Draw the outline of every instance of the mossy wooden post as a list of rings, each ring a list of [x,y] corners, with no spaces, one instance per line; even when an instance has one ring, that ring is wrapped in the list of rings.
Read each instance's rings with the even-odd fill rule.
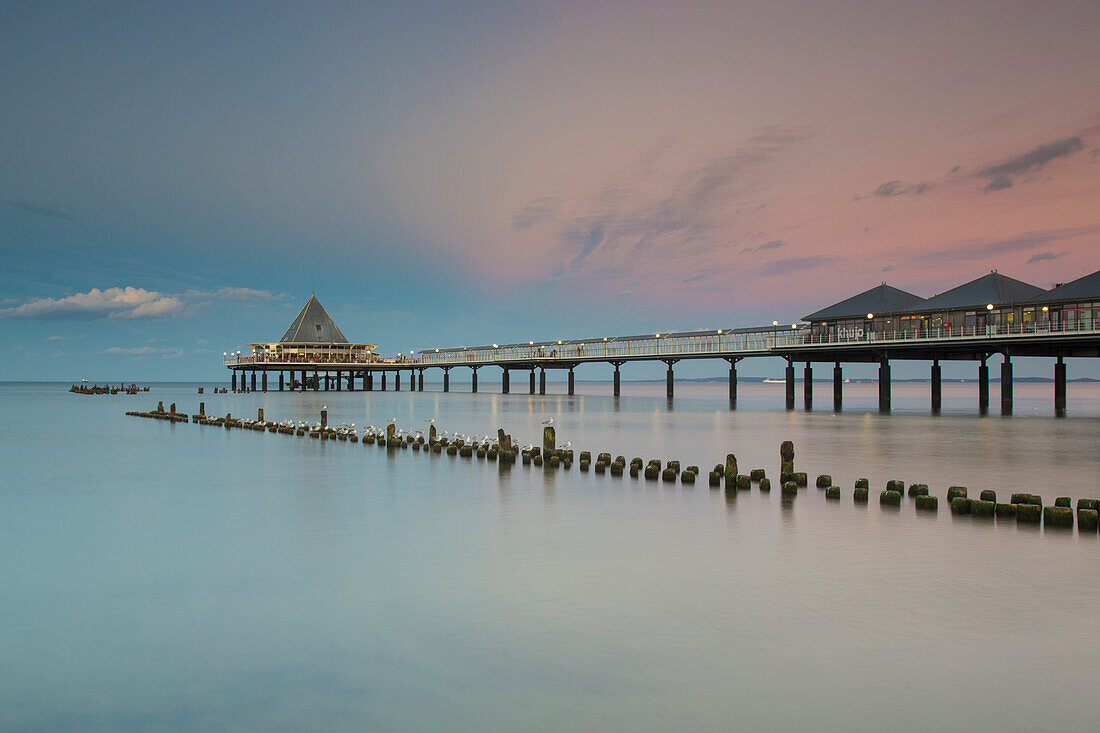
[[[437,438],[437,431],[435,425],[431,424],[429,428],[429,442],[434,442]]]
[[[159,400],[158,404],[157,409],[156,411],[162,413],[164,412],[163,402]]]
[[[205,403],[200,401],[199,412],[200,417],[205,417]]]
[[[176,412],[176,403],[171,403],[170,407],[169,414],[174,415]]]
[[[260,422],[264,422],[264,410],[262,407],[257,409],[257,420]]]
[[[736,457],[734,453],[728,453],[726,457],[725,468],[725,479],[728,484],[734,482],[738,472],[738,465]]]
[[[556,434],[554,426],[544,426],[543,433],[543,444],[542,449],[544,454],[550,454],[555,450],[556,440]]]
[[[387,424],[386,433],[386,446],[392,446],[393,442],[395,438],[396,427],[394,423]],[[322,412],[323,416],[326,413]]]
[[[327,428],[327,409],[323,409],[320,413],[320,422],[322,430]],[[391,437],[390,433],[387,430],[387,438]]]
[[[794,454],[795,456],[794,446],[792,441],[782,441],[780,448],[780,456],[781,460],[780,473],[780,481],[785,483],[794,472]]]

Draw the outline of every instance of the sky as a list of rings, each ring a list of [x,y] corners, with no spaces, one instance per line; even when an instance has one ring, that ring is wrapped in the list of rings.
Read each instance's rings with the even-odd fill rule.
[[[883,281],[926,297],[995,270],[1046,288],[1100,270],[1100,2],[951,2],[347,2],[2,2],[0,9],[0,380],[225,380],[221,353],[280,336],[313,290],[351,341],[376,343],[384,355],[424,348],[790,322]],[[683,366],[685,377],[724,374],[724,361]],[[1070,375],[1100,375],[1097,365],[1074,359]],[[778,373],[781,363],[761,362],[740,372]],[[623,377],[661,374],[659,364]],[[579,378],[607,377],[596,366]]]

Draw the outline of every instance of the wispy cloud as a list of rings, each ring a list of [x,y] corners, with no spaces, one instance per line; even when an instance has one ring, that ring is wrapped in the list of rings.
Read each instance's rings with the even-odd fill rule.
[[[1069,253],[1063,252],[1055,253],[1049,250],[1047,251],[1041,252],[1034,254],[1028,259],[1026,264],[1033,264],[1044,261],[1056,260]]]
[[[799,257],[776,260],[765,264],[756,269],[756,273],[761,276],[767,277],[791,274],[821,267],[835,262],[838,258],[825,255],[815,255],[813,256]]]
[[[975,180],[984,181],[983,191],[990,192],[1011,188],[1015,183],[1040,170],[1053,161],[1070,156],[1085,149],[1085,141],[1080,134],[1037,146],[1029,150],[998,162],[980,166],[971,172],[966,172],[962,165],[956,165],[945,175],[934,180],[915,183],[907,183],[899,179],[892,179],[881,184],[869,193],[853,196],[853,202],[874,198],[886,199],[910,195],[919,195],[938,187],[971,186]]]
[[[61,336],[57,335],[52,335],[47,338],[47,341],[61,341],[66,340],[66,337]]]
[[[787,243],[782,240],[772,240],[759,245],[755,247],[747,247],[742,249],[740,253],[754,253],[784,247]]]
[[[1053,242],[1066,241],[1100,232],[1100,226],[1083,227],[1032,231],[1013,237],[998,239],[988,239],[974,238],[955,241],[927,252],[914,254],[899,252],[894,254],[901,256],[909,254],[909,262],[925,264],[937,264],[964,261],[977,261],[1043,247]],[[1038,261],[1053,258],[1033,254],[1031,260]]]
[[[976,172],[976,177],[988,179],[984,191],[994,191],[1012,187],[1016,179],[1036,172],[1054,160],[1071,155],[1085,149],[1084,142],[1080,136],[1073,136],[1036,147],[1024,153],[985,167]]]
[[[598,253],[602,267],[637,268],[639,258],[660,258],[666,266],[671,255],[681,263],[692,257],[704,257],[727,250],[728,237],[719,243],[707,239],[734,215],[739,206],[751,204],[754,211],[759,209],[759,194],[774,180],[773,164],[786,152],[811,136],[805,128],[777,125],[762,128],[731,152],[703,159],[673,175],[657,173],[646,164],[604,182],[595,193],[569,201],[560,196],[544,196],[534,199],[513,214],[511,221],[513,229],[524,230],[547,227],[563,252],[563,277],[587,270]],[[776,239],[758,249],[781,246]]]
[[[58,209],[52,207],[23,202],[12,201],[8,204],[13,208],[44,217],[58,219],[73,223],[77,223],[76,219],[68,214]]]
[[[108,355],[125,355],[137,357],[160,355],[162,359],[173,359],[183,355],[183,350],[176,348],[160,348],[147,346],[141,347],[121,347],[115,346],[103,350],[102,353]]]
[[[92,289],[85,293],[78,293],[61,298],[43,298],[33,299],[13,308],[0,309],[0,318],[32,319],[41,318],[123,318],[134,319],[178,316],[183,313],[183,303],[177,297],[167,296],[158,292],[127,286],[122,288]]]

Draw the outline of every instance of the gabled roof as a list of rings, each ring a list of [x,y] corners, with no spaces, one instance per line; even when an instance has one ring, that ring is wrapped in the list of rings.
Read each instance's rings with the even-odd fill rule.
[[[312,295],[280,340],[280,343],[338,343],[342,344],[349,343],[327,312],[315,297]]]
[[[1053,302],[1073,300],[1091,300],[1100,299],[1100,271],[1085,276],[1052,289],[1034,299],[1040,302]]]
[[[922,312],[984,307],[989,304],[1004,304],[1032,300],[1044,292],[1042,288],[1005,276],[995,271],[930,298],[911,310]]]
[[[803,320],[810,321],[832,320],[850,318],[861,318],[869,314],[890,313],[908,310],[925,300],[919,296],[883,283],[882,284],[804,317]]]

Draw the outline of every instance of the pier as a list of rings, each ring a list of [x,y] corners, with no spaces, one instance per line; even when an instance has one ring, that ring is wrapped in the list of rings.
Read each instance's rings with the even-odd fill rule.
[[[1000,402],[1002,414],[1013,411],[1013,357],[1053,357],[1054,409],[1061,414],[1066,408],[1066,358],[1100,358],[1100,271],[1047,291],[994,272],[927,299],[883,284],[792,322],[758,327],[679,332],[430,349],[383,359],[371,345],[301,340],[301,332],[344,336],[312,296],[281,343],[251,344],[253,355],[225,354],[225,365],[231,370],[233,387],[268,390],[268,373],[277,373],[279,390],[386,390],[392,374],[392,389],[401,391],[403,371],[407,390],[424,391],[424,371],[439,368],[444,392],[450,391],[450,371],[457,368],[471,370],[471,392],[479,391],[478,370],[487,367],[500,369],[500,392],[511,393],[513,372],[526,375],[529,394],[546,394],[546,371],[566,372],[567,394],[575,394],[574,370],[583,363],[605,363],[612,368],[612,395],[621,394],[620,368],[632,362],[660,362],[666,364],[666,396],[674,397],[676,363],[687,360],[722,360],[728,363],[729,401],[737,403],[737,364],[746,358],[773,357],[784,359],[785,405],[793,410],[796,400],[796,364],[803,367],[803,405],[813,407],[814,364],[832,364],[834,410],[843,408],[844,363],[878,364],[879,410],[888,411],[891,405],[891,363],[900,359],[930,362],[930,406],[936,412],[942,404],[941,361],[971,361],[977,366],[979,411],[986,412],[990,400],[988,359],[1000,355]]]

